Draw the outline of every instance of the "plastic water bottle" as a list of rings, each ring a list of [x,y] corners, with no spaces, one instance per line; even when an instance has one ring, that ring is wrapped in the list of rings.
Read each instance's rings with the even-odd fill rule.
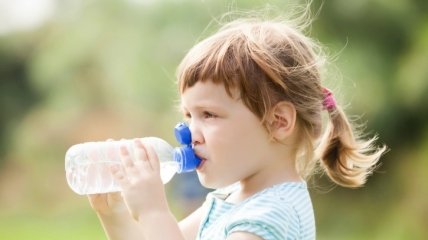
[[[121,165],[120,152],[120,146],[124,145],[127,147],[132,159],[135,160],[134,145],[133,140],[122,140],[120,141],[88,142],[74,145],[67,150],[65,158],[65,165],[66,177],[68,184],[73,191],[81,195],[122,191],[119,185],[114,179],[110,171],[111,165]],[[146,145],[150,145],[155,151],[160,162],[160,172],[162,181],[164,184],[170,181],[175,173],[194,171],[201,161],[195,154],[191,145],[191,136],[189,128],[183,123],[178,123],[175,128],[175,134],[176,138],[181,144],[185,144],[185,146],[174,148],[167,142],[157,137],[145,137],[140,140]]]

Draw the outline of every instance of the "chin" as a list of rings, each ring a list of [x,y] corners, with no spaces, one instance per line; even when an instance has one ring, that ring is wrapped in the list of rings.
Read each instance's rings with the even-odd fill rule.
[[[221,181],[221,179],[211,179],[204,174],[197,172],[198,178],[202,186],[209,189],[217,189],[226,187],[234,183],[235,182],[227,183],[225,181]]]
[[[213,182],[208,180],[206,176],[206,175],[199,172],[197,172],[197,175],[200,182],[203,187],[211,189],[216,189],[215,183],[214,185]]]

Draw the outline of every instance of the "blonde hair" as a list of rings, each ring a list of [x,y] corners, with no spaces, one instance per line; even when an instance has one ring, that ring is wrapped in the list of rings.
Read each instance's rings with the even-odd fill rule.
[[[357,187],[363,185],[386,147],[376,149],[373,145],[375,137],[367,141],[361,139],[354,133],[348,120],[340,106],[329,112],[330,120],[326,129],[322,135],[322,103],[324,98],[323,89],[321,82],[323,65],[325,59],[318,44],[288,23],[280,21],[266,21],[258,19],[239,19],[231,22],[223,26],[218,32],[202,41],[193,47],[184,58],[178,68],[177,75],[180,94],[197,82],[211,81],[219,84],[223,84],[227,92],[231,96],[231,89],[238,89],[243,103],[257,116],[268,130],[267,116],[276,104],[282,101],[291,102],[295,107],[297,114],[297,122],[299,134],[296,169],[303,178],[308,179],[314,172],[318,162],[333,181],[340,185],[348,187]]]

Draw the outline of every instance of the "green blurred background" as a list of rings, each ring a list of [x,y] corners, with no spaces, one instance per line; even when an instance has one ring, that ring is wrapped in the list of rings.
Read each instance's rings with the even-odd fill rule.
[[[175,83],[175,69],[188,49],[205,36],[209,35],[217,25],[208,25],[212,20],[231,10],[247,10],[263,8],[267,5],[281,12],[293,7],[290,1],[160,0],[5,0],[0,2],[0,239],[106,239],[103,232],[85,197],[74,194],[66,184],[64,173],[64,155],[69,146],[83,141],[126,138],[155,135],[175,143],[171,130],[181,118],[175,107],[178,99]],[[354,190],[335,187],[323,177],[317,177],[318,184],[311,189],[316,216],[318,239],[428,239],[428,1],[424,0],[326,0],[309,33],[328,48],[335,60],[331,66],[332,73],[325,84],[337,91],[340,104],[346,105],[349,115],[359,115],[358,123],[367,123],[366,131],[370,136],[379,133],[381,143],[389,145],[390,151],[382,160],[381,166],[364,188]],[[195,205],[204,201],[197,188],[189,199],[182,193],[196,178],[179,176],[167,185],[169,200],[177,217],[181,218]],[[314,0],[312,7],[316,11],[322,3]]]

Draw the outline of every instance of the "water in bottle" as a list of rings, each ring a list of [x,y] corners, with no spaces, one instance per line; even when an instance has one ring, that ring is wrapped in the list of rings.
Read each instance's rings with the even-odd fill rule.
[[[133,140],[122,140],[120,141],[92,142],[81,143],[70,147],[66,154],[65,161],[66,178],[69,185],[72,190],[80,195],[121,191],[120,186],[114,179],[110,171],[111,165],[121,165],[120,152],[120,146],[126,146],[130,155],[131,159],[136,160]],[[163,184],[169,182],[175,173],[192,171],[199,165],[200,160],[195,154],[191,146],[191,140],[190,131],[185,123],[179,123],[175,128],[175,135],[178,141],[186,146],[174,148],[167,142],[157,137],[150,137],[140,138],[145,145],[150,145],[156,153],[160,162],[160,173]]]

